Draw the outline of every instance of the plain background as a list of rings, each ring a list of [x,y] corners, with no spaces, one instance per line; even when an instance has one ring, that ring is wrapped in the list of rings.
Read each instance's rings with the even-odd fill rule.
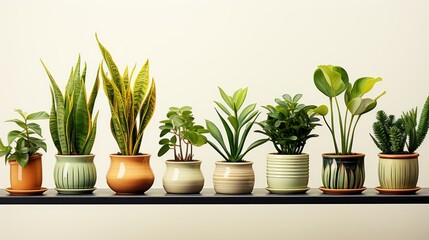
[[[374,97],[384,90],[388,93],[381,98],[377,108],[397,115],[416,106],[420,108],[428,95],[429,17],[429,3],[425,1],[235,1],[100,1],[4,1],[0,2],[0,67],[1,73],[0,136],[3,140],[14,125],[3,121],[16,117],[15,107],[30,112],[50,109],[49,81],[38,59],[43,59],[62,89],[79,53],[88,66],[87,83],[92,85],[101,56],[95,38],[95,32],[112,54],[120,69],[136,64],[139,69],[146,59],[150,59],[150,69],[157,85],[157,102],[156,113],[145,133],[141,151],[152,154],[151,164],[156,177],[153,188],[161,188],[165,161],[169,156],[158,159],[159,121],[163,119],[170,106],[192,105],[197,122],[202,124],[206,118],[219,123],[215,114],[213,100],[221,100],[216,87],[223,87],[229,94],[241,87],[249,87],[247,103],[257,103],[262,112],[259,121],[266,116],[260,105],[274,104],[274,99],[286,93],[304,93],[303,104],[327,104],[327,99],[314,87],[312,75],[317,66],[323,64],[341,65],[347,70],[352,80],[365,76],[379,76],[383,79],[368,96]],[[0,239],[76,239],[186,239],[264,239],[428,239],[429,233],[426,224],[429,220],[429,208],[425,205],[329,205],[281,206],[0,206]],[[106,188],[105,175],[109,166],[109,154],[119,151],[109,129],[110,113],[104,93],[100,90],[96,106],[100,113],[97,139],[93,151],[98,173],[97,188]],[[354,151],[366,153],[366,187],[377,187],[377,149],[369,137],[376,110],[362,117],[355,139]],[[320,187],[321,153],[333,151],[333,146],[327,129],[324,125],[316,130],[320,137],[309,141],[305,149],[310,155],[310,187]],[[212,188],[214,161],[222,159],[208,145],[195,150],[195,158],[203,160],[202,170],[206,180],[205,187]],[[275,149],[268,143],[247,155],[246,159],[254,161],[257,188],[265,187],[265,155]],[[46,121],[41,123],[49,150],[44,155],[44,187],[54,188],[52,173],[55,151]],[[429,144],[427,139],[417,152],[421,153],[419,186],[429,187]],[[9,187],[9,168],[0,167],[0,188]],[[252,133],[249,141],[259,138],[260,134]]]

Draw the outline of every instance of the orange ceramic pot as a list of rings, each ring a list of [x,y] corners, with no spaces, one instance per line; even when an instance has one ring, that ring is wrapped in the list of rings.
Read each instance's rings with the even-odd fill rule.
[[[112,190],[116,192],[116,194],[139,194],[143,193],[149,189],[153,185],[154,179],[154,175],[149,163],[151,155],[147,154],[135,155],[121,155],[114,154],[110,155],[111,163],[107,175],[107,183]]]
[[[10,181],[12,190],[40,190],[42,183],[42,167],[41,154],[36,154],[31,156],[27,165],[24,169],[15,160],[9,161],[10,167]]]

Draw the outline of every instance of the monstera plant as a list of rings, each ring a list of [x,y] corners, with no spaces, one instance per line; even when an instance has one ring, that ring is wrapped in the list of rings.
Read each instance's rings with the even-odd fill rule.
[[[339,66],[327,65],[320,65],[314,73],[314,83],[319,91],[329,98],[329,108],[323,105],[313,110],[321,115],[331,134],[334,145],[335,153],[323,154],[324,159],[323,174],[323,183],[326,189],[359,189],[363,191],[364,173],[364,154],[352,153],[353,148],[354,137],[357,125],[362,116],[375,108],[378,100],[386,92],[383,92],[374,98],[364,98],[364,95],[371,91],[376,83],[381,81],[382,79],[378,77],[363,77],[356,80],[353,84],[349,81],[349,77],[345,69]],[[344,103],[345,109],[341,111],[339,96],[344,92]],[[330,122],[325,118],[330,111]]]

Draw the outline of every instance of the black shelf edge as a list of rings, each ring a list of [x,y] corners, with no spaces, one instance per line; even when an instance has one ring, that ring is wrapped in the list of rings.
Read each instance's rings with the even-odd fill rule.
[[[361,194],[355,195],[332,195],[324,194],[318,189],[310,189],[306,194],[284,195],[268,193],[265,189],[257,188],[251,194],[243,195],[230,195],[216,194],[213,189],[205,189],[199,194],[168,194],[162,189],[150,189],[145,194],[139,195],[117,195],[109,189],[96,189],[93,194],[81,195],[66,195],[58,194],[54,189],[50,189],[42,195],[38,196],[14,196],[10,195],[4,190],[0,190],[0,205],[7,205],[5,204],[17,205],[21,204],[26,205],[96,205],[138,205],[142,204],[169,205],[198,204],[216,205],[231,204],[263,204],[267,205],[272,204],[429,204],[429,188],[424,188],[415,194],[409,195],[389,195],[379,194],[375,189],[368,189]]]

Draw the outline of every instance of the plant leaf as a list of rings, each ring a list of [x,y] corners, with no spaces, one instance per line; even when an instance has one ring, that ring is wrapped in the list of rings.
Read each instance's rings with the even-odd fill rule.
[[[27,120],[42,120],[49,119],[49,114],[43,111],[38,112],[32,113],[27,116]]]

